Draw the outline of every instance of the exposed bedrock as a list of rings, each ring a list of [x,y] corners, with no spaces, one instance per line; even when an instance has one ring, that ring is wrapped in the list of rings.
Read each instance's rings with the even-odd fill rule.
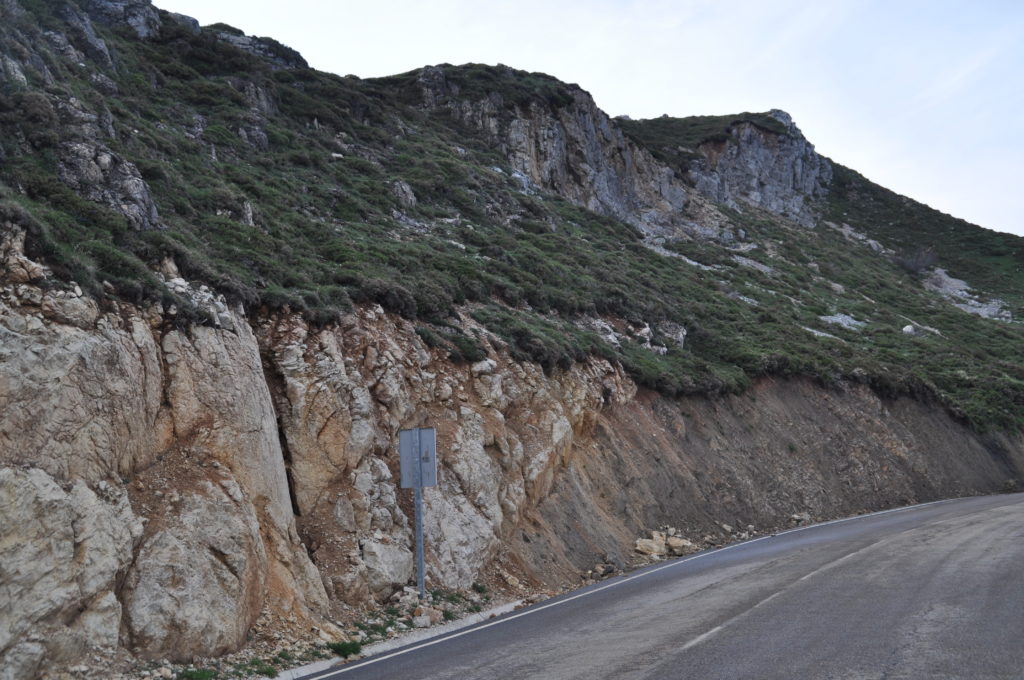
[[[746,122],[732,125],[725,140],[704,142],[697,150],[701,157],[691,162],[688,173],[697,191],[716,202],[735,207],[750,204],[808,226],[815,226],[816,216],[812,206],[815,198],[825,197],[832,180],[832,166],[830,161],[816,152],[813,146],[803,135],[786,112],[773,110],[770,114],[786,127],[786,134],[768,131],[752,123]]]
[[[651,236],[670,231],[684,222],[682,210],[687,200],[686,186],[672,169],[654,159],[651,154],[628,139],[610,117],[599,109],[589,93],[575,86],[567,86],[572,99],[563,106],[551,106],[543,100],[520,103],[505,102],[498,93],[481,99],[465,98],[439,67],[424,68],[419,80],[426,107],[448,110],[454,119],[484,133],[507,158],[524,191],[541,190],[555,193],[576,204],[623,221]]]

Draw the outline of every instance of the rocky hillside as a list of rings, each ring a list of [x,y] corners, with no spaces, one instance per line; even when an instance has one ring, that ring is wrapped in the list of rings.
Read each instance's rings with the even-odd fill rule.
[[[1024,472],[1024,277],[1024,240],[983,230],[893,194],[819,155],[783,111],[722,117],[611,119],[578,86],[504,67],[439,65],[375,81],[316,72],[284,44],[158,10],[142,0],[0,0],[0,594],[0,679],[43,677],[92,658],[83,674],[158,658],[184,662],[229,653],[257,640],[345,638],[356,620],[387,605],[412,577],[411,497],[397,486],[397,431],[427,424],[438,428],[441,485],[426,492],[429,583],[455,596],[485,587],[509,597],[573,586],[598,563],[620,570],[635,561],[634,539],[669,524],[698,547],[787,524],[792,516],[822,518],[934,498],[1011,489]]]

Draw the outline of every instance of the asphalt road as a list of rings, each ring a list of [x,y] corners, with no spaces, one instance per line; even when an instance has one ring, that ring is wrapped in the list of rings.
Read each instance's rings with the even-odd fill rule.
[[[815,679],[1024,678],[1024,493],[940,502],[802,528],[658,564],[453,633],[307,676],[308,680],[519,679],[760,679]]]

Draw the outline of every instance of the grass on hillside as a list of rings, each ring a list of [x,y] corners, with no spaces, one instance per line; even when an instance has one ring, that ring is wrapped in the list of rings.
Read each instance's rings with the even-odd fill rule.
[[[457,361],[483,358],[483,343],[459,330],[454,314],[464,311],[502,339],[512,355],[556,372],[592,355],[620,362],[641,385],[669,394],[738,392],[760,375],[808,376],[829,384],[848,379],[866,382],[885,395],[912,394],[941,402],[979,427],[1024,426],[1024,339],[1019,326],[971,318],[928,293],[898,265],[826,229],[806,230],[754,211],[725,213],[757,247],[743,255],[772,268],[769,274],[745,266],[720,244],[681,240],[666,246],[716,269],[704,270],[647,249],[633,228],[548,195],[524,195],[509,175],[507,163],[485,136],[455,124],[445,111],[424,111],[414,73],[367,81],[304,69],[279,70],[204,33],[196,37],[167,20],[161,37],[144,43],[123,32],[96,27],[118,56],[118,68],[106,71],[121,93],[111,98],[98,92],[89,72],[48,53],[52,86],[33,73],[30,88],[0,87],[0,217],[28,229],[30,254],[45,259],[63,280],[75,280],[99,299],[112,293],[124,299],[176,305],[186,318],[204,319],[165,288],[150,267],[169,255],[188,278],[208,283],[252,310],[289,308],[316,323],[330,323],[356,303],[375,302],[416,322],[419,335]],[[829,214],[890,243],[917,245],[927,236],[953,273],[1020,302],[1019,238],[979,240],[963,229],[839,169]],[[166,229],[138,233],[109,208],[81,198],[57,179],[59,142],[76,134],[68,127],[55,134],[54,97],[75,97],[91,110],[111,109],[117,136],[101,140],[123,158],[134,161],[153,192]],[[509,117],[516,105],[564,106],[574,90],[552,78],[496,66],[441,67],[462,96],[478,99],[497,92]],[[762,113],[736,116],[624,122],[625,131],[657,153],[714,138],[740,119],[771,129],[782,124]],[[629,340],[615,347],[575,322],[599,316],[652,327],[666,354],[656,354]],[[0,47],[26,41],[45,46],[39,26],[25,21],[0,28]],[[842,311],[868,323],[860,332],[825,324],[818,318]],[[684,349],[656,333],[665,320],[689,330]],[[939,329],[943,335],[904,336],[905,316]],[[258,87],[277,107],[264,116],[253,112],[251,96]],[[418,202],[403,206],[395,183],[411,186]],[[837,339],[814,336],[806,328],[827,332]]]
[[[938,266],[948,270],[954,276],[965,280],[974,288],[1002,298],[1009,303],[1016,317],[1024,317],[1024,238],[979,227],[911,200],[873,183],[854,171],[834,163],[834,177],[825,217],[837,223],[845,222],[903,254],[911,255],[922,250],[928,250],[935,254]]]

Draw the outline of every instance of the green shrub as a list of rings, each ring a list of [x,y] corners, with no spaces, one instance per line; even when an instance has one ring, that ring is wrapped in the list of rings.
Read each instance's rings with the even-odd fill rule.
[[[218,22],[206,26],[205,28],[213,31],[225,33],[236,36],[245,36],[245,34],[242,30],[225,23]]]
[[[176,676],[177,680],[215,680],[218,676],[217,671],[212,669],[187,669],[183,670],[177,671]]]
[[[452,333],[447,336],[451,344],[449,352],[449,359],[457,363],[462,362],[467,362],[474,363],[487,358],[487,351],[480,341],[460,333]]]
[[[0,91],[0,131],[4,132],[3,144],[7,145],[7,140],[22,135],[36,150],[55,146],[59,142],[58,127],[58,117],[48,97],[41,92],[27,91],[7,95]]]
[[[415,318],[417,309],[416,302],[412,294],[404,287],[398,283],[382,279],[366,279],[361,282],[359,288],[353,292],[352,297],[355,302],[375,302],[381,305],[384,309],[398,314],[406,318]]]
[[[338,642],[327,643],[328,648],[337,655],[343,658],[359,654],[362,648],[360,643],[357,641],[342,641]]]
[[[432,329],[424,326],[416,326],[415,329],[416,334],[421,338],[428,347],[435,348],[442,346],[445,342],[440,335]]]

